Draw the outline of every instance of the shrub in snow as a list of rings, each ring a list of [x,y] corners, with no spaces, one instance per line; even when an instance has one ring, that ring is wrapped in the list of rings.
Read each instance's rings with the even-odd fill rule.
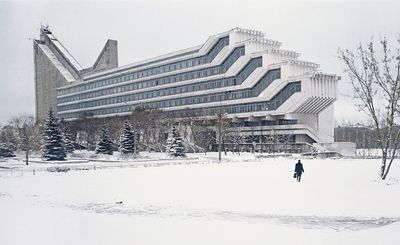
[[[5,127],[0,128],[0,140],[1,144],[3,144],[9,149],[12,151],[16,151],[19,141],[19,134],[18,129],[10,125],[3,126]]]
[[[120,137],[120,143],[119,150],[121,153],[122,154],[130,154],[134,153],[134,146],[135,148],[134,141],[134,134],[131,127],[130,123],[127,121],[125,121],[123,127]]]
[[[65,160],[66,156],[63,139],[59,126],[58,119],[54,115],[52,109],[50,109],[47,120],[45,122],[42,135],[43,137],[44,144],[42,147],[42,157],[48,161],[56,160],[61,161]]]
[[[106,154],[111,155],[113,154],[112,143],[112,142],[109,136],[107,127],[104,126],[101,130],[99,142],[97,144],[95,152],[97,154]]]
[[[177,131],[175,127],[172,127],[167,140],[167,154],[171,157],[184,157],[186,156],[185,151],[185,149],[182,143],[182,140]]]
[[[15,155],[11,149],[5,144],[0,144],[0,157],[15,157]]]

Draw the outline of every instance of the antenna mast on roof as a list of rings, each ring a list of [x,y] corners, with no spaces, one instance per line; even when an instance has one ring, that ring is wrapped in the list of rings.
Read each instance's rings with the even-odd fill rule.
[[[46,25],[42,25],[41,23],[41,29],[42,29],[44,33],[49,34],[51,34],[50,28],[48,24]]]

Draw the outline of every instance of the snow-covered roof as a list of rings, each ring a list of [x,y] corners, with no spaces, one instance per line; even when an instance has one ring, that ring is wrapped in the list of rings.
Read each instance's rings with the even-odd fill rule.
[[[50,49],[48,46],[42,44],[38,44],[39,47],[46,55],[53,64],[60,72],[65,78],[68,82],[72,82],[76,80],[75,79],[71,73],[64,67],[55,55]]]
[[[58,41],[58,40],[53,34],[47,33],[46,34],[52,42],[62,54],[77,71],[83,70],[83,68],[77,61],[62,44],[62,43]]]

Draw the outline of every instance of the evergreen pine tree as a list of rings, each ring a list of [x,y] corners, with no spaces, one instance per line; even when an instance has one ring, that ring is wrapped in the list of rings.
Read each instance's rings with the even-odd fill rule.
[[[74,143],[70,129],[68,125],[64,128],[64,132],[63,134],[64,138],[64,142],[65,150],[67,153],[73,153],[75,149],[74,147]]]
[[[112,155],[113,153],[112,146],[112,142],[108,134],[108,130],[107,127],[104,126],[101,130],[100,138],[98,143],[97,144],[95,152],[97,154],[107,154]]]
[[[120,136],[120,145],[119,149],[122,155],[123,154],[129,154],[134,153],[134,146],[135,148],[134,141],[134,134],[131,128],[131,126],[129,122],[127,121],[125,121],[123,127],[123,129]]]
[[[186,156],[185,151],[185,149],[182,143],[182,140],[179,135],[175,127],[172,127],[167,140],[167,154],[171,157],[184,157]]]
[[[64,142],[64,145],[66,153],[73,153],[75,149],[74,145],[74,141],[72,136],[70,127],[68,123],[63,119],[61,119],[59,124],[61,129]]]
[[[59,125],[58,119],[54,115],[51,108],[49,111],[48,117],[45,123],[43,131],[43,136],[44,144],[42,148],[42,157],[48,161],[52,161],[54,160],[61,161],[65,160],[66,156],[62,135],[60,130]]]

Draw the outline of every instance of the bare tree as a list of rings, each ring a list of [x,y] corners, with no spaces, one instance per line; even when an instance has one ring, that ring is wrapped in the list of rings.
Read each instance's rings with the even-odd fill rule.
[[[367,126],[362,124],[358,124],[354,125],[348,123],[346,124],[342,124],[335,128],[335,142],[352,142],[356,143],[357,153],[359,156],[366,157],[370,157],[371,149],[376,149],[380,147],[377,144],[376,130],[369,125]],[[399,150],[396,154],[398,155]]]
[[[9,125],[5,125],[5,126],[1,128],[0,133],[0,143],[6,145],[9,150],[13,151],[17,150],[19,138],[18,140],[18,136],[19,137],[18,133],[13,126]]]
[[[209,149],[210,151],[210,145],[212,145],[215,140],[215,133],[207,124],[207,120],[197,120],[199,119],[191,121],[190,126],[189,126],[191,133],[195,149],[197,148],[201,150],[206,154]]]
[[[34,117],[30,115],[21,115],[23,116],[16,117],[11,119],[10,123],[15,129],[16,127],[19,137],[19,149],[25,153],[25,162],[27,166],[29,163],[29,154],[33,151],[40,150],[40,131],[38,126]]]
[[[382,154],[382,158],[380,170],[380,177],[384,180],[387,176],[394,159],[396,155],[396,151],[399,147],[399,140],[400,132],[398,122],[399,117],[400,87],[400,48],[396,49],[395,56],[388,47],[388,42],[385,37],[380,43],[381,48],[378,52],[381,54],[379,56],[376,52],[373,41],[368,42],[366,48],[361,44],[355,52],[347,49],[343,50],[339,49],[339,58],[345,63],[345,72],[349,77],[352,83],[356,104],[360,109],[368,115],[377,134],[379,148],[381,149]]]
[[[243,132],[243,122],[233,122],[230,124],[229,133],[228,131],[226,135],[227,141],[228,141],[233,144],[233,151],[240,155],[240,142],[241,144],[244,138],[245,138]]]
[[[276,147],[278,142],[277,140],[278,138],[278,134],[277,136],[276,130],[274,126],[271,126],[273,127],[269,130],[268,131],[266,137],[266,142],[268,146],[268,152],[276,153],[277,151]]]
[[[98,119],[94,118],[92,114],[88,113],[83,114],[85,115],[80,116],[78,120],[74,121],[71,125],[71,130],[77,134],[76,139],[76,143],[78,143],[85,146],[89,150],[95,150],[96,144],[96,133],[99,129],[99,125],[101,125],[101,123],[99,123]]]
[[[195,144],[203,148],[204,154],[206,155],[208,150],[212,151],[211,150],[212,145],[216,142],[216,136],[215,132],[212,128],[208,126],[204,123],[205,124],[199,124],[198,127],[195,128],[196,136],[195,140]]]
[[[146,109],[142,107],[138,106],[132,112],[129,117],[135,134],[135,155],[139,144],[145,147],[149,152],[153,149],[162,151],[163,145],[164,147],[166,136],[165,138],[164,132],[167,132],[169,128],[167,126],[168,122],[166,113],[162,113],[162,111],[155,109]]]
[[[222,113],[217,113],[216,116],[216,125],[215,125],[217,129],[217,138],[216,140],[218,144],[218,155],[219,163],[221,160],[221,156],[223,143],[227,132],[227,130],[229,127],[229,122],[227,118],[226,119],[226,114]]]
[[[149,126],[150,127],[150,131],[149,135],[151,136],[151,141],[153,145],[153,149],[156,150],[163,151],[164,146],[165,142],[165,138],[168,134],[167,133],[170,128],[166,125],[164,123],[165,119],[170,117],[167,115],[162,111],[157,109],[153,109],[150,117],[152,122]]]
[[[203,143],[201,135],[203,135],[206,130],[206,124],[204,120],[205,119],[201,119],[191,110],[187,109],[183,115],[182,116],[182,120],[181,118],[180,123],[183,129],[182,132],[182,136],[187,139],[188,142],[193,142],[193,146],[189,144],[188,144],[193,150],[195,154],[198,148],[199,149],[203,148],[203,151],[206,151],[203,146],[199,146]],[[208,145],[205,146],[208,148]]]

